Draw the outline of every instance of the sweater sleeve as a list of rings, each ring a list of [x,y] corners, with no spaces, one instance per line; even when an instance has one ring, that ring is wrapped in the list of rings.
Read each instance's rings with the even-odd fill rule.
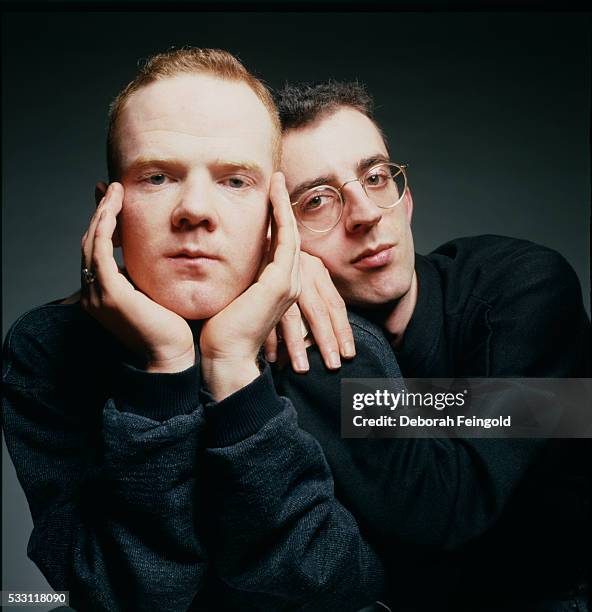
[[[63,337],[25,315],[10,331],[4,345],[4,384],[3,413],[7,446],[29,503],[34,526],[27,551],[53,588],[70,592],[70,604],[77,609],[98,611],[139,610],[186,610],[202,587],[207,565],[207,557],[195,530],[196,508],[195,488],[197,459],[203,427],[203,412],[198,403],[199,366],[175,375],[152,375],[121,364],[112,398],[93,397],[96,379],[104,373],[88,364],[79,371],[64,371],[64,363],[55,364],[57,350],[63,357]]]
[[[326,371],[316,347],[309,348],[310,374],[297,376],[289,367],[277,373],[276,381],[279,391],[289,397],[296,408],[300,425],[321,443],[333,472],[339,497],[364,528],[370,542],[384,559],[397,557],[403,545],[422,559],[436,552],[457,550],[485,533],[496,524],[521,482],[541,456],[552,454],[546,440],[504,439],[417,438],[375,439],[343,439],[340,434],[340,378],[388,378],[399,372],[395,356],[382,332],[375,326],[360,317],[350,315],[357,353],[354,360],[344,362],[338,374]],[[532,361],[539,359],[537,354],[527,358]],[[582,325],[574,320],[572,326]],[[575,328],[570,334],[577,335]]]
[[[501,250],[491,255],[490,271],[482,275],[490,281],[478,288],[478,296],[487,304],[488,340],[488,377],[549,377],[562,378],[590,376],[591,366],[590,322],[583,305],[581,288],[576,274],[567,261],[556,251],[525,241],[520,248]]]
[[[219,403],[210,402],[206,406],[207,433],[206,470],[211,481],[212,537],[216,544],[212,551],[216,571],[224,585],[229,604],[243,610],[357,610],[373,601],[380,595],[383,585],[383,570],[375,554],[365,540],[353,516],[335,498],[331,473],[319,444],[299,427],[293,405],[276,394],[268,367],[261,376],[249,385]]]

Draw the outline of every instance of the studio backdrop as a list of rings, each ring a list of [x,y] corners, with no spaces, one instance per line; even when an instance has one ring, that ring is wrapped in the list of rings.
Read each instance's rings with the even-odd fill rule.
[[[288,81],[357,80],[364,82],[375,99],[377,117],[387,136],[393,161],[407,164],[414,205],[413,228],[417,252],[425,253],[454,237],[483,234],[501,234],[531,240],[560,251],[575,269],[582,285],[589,313],[590,97],[590,16],[578,14],[356,12],[348,13],[294,12],[51,12],[6,12],[2,23],[3,335],[20,314],[33,307],[73,293],[79,282],[80,240],[94,209],[94,183],[106,179],[105,144],[107,108],[115,95],[134,75],[138,61],[156,52],[185,45],[225,48],[238,56],[248,68],[274,88]],[[8,590],[47,590],[45,580],[25,554],[32,526],[26,502],[3,444],[3,589]]]

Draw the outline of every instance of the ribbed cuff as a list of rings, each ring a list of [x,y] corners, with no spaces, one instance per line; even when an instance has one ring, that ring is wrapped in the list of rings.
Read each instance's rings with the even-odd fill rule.
[[[196,409],[199,404],[200,366],[198,362],[186,370],[176,373],[148,373],[122,361],[118,366],[114,398],[115,405],[120,411],[129,412],[160,421],[164,421],[179,414],[188,414]]]
[[[266,366],[262,374],[249,384],[220,402],[215,402],[208,392],[202,390],[202,400],[204,405],[207,428],[207,442],[209,447],[220,447],[229,446],[247,438],[257,432],[270,420],[284,409],[285,405],[275,389],[269,366]]]

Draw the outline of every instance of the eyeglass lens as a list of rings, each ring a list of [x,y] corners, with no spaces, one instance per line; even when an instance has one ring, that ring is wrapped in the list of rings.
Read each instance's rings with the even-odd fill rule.
[[[330,230],[335,226],[341,217],[343,204],[342,196],[338,190],[330,186],[322,186],[313,188],[303,194],[299,200],[295,211],[299,219],[304,226],[314,231],[321,232]],[[401,201],[406,189],[406,176],[402,168],[394,164],[380,164],[371,168],[359,179],[369,199],[377,206],[383,208],[392,208]]]

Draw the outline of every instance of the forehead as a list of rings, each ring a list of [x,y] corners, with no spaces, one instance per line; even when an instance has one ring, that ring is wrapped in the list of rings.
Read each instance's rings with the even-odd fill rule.
[[[286,174],[289,185],[304,179],[323,174],[335,174],[346,173],[350,174],[355,171],[359,161],[377,154],[387,155],[387,151],[383,138],[374,123],[367,117],[358,111],[350,108],[341,108],[334,113],[304,128],[288,130],[282,139],[282,168]]]
[[[272,167],[273,126],[268,111],[249,86],[242,82],[225,81],[209,75],[181,75],[153,83],[134,92],[127,101],[119,118],[117,136],[119,155],[123,168],[137,157],[176,157],[182,160],[201,162],[220,157],[237,157],[241,159],[249,159],[266,169]]]

